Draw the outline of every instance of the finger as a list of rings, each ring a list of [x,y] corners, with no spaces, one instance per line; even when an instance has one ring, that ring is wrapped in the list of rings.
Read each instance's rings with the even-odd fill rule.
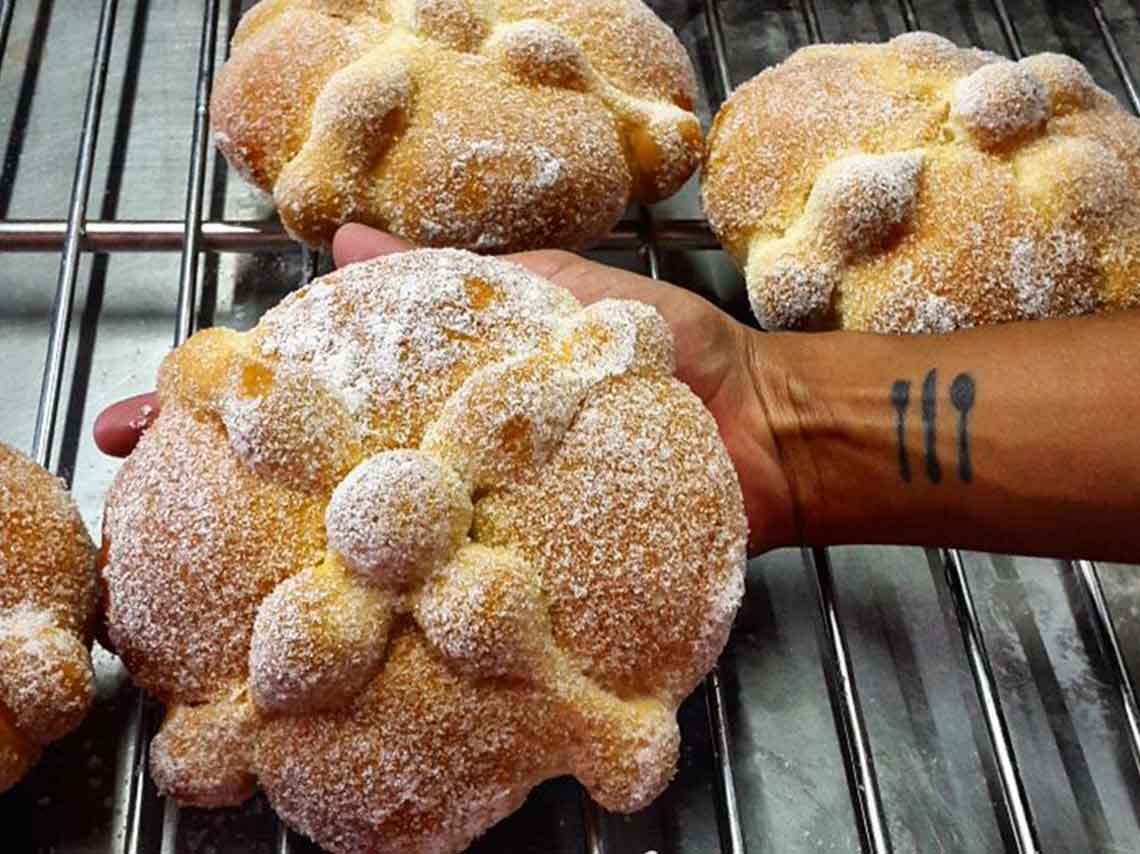
[[[158,393],[150,392],[119,401],[103,410],[96,418],[93,430],[96,446],[105,454],[117,457],[125,457],[131,453],[143,431],[157,418],[159,411]]]
[[[336,233],[333,240],[333,255],[337,267],[370,259],[375,257],[410,250],[413,245],[393,235],[356,223],[343,225]]]

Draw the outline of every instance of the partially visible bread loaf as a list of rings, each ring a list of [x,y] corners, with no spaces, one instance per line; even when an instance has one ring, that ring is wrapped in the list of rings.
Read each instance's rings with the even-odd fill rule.
[[[168,716],[151,749],[151,768],[160,790],[184,803],[212,806],[238,803],[260,784],[284,820],[334,852],[455,852],[519,805],[533,785],[572,772],[605,807],[626,812],[648,803],[671,779],[678,751],[677,706],[716,661],[742,593],[746,526],[738,481],[713,419],[694,395],[674,377],[670,331],[651,306],[610,299],[583,309],[569,293],[513,264],[451,250],[423,250],[342,268],[287,298],[248,333],[207,329],[173,352],[160,371],[161,414],[120,471],[106,505],[108,632],[136,681],[168,703]]]
[[[983,51],[960,49],[937,35],[915,32],[881,44],[822,45],[804,48],[739,88],[719,112],[712,131],[703,188],[710,223],[745,272],[753,309],[762,327],[834,327],[885,332],[941,332],[979,324],[1140,306],[1140,123],[1094,83],[1085,68],[1070,57],[1042,53],[1015,63]]]
[[[703,153],[703,136],[692,110],[696,90],[692,65],[673,32],[638,0],[264,0],[246,14],[234,35],[231,57],[219,76],[212,97],[212,122],[219,148],[240,173],[274,195],[284,226],[299,239],[312,244],[329,241],[338,225],[350,220],[378,226],[424,246],[455,246],[497,253],[541,247],[582,247],[607,233],[630,201],[652,202],[673,194],[693,172]]]
[[[89,658],[96,597],[93,544],[63,483],[12,448],[0,442],[0,793],[14,785],[36,761],[42,747],[73,730],[86,714],[95,693]]]

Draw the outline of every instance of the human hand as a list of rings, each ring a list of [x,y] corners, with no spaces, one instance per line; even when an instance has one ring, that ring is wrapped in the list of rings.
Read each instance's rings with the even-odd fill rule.
[[[512,255],[507,258],[573,293],[585,305],[606,298],[632,299],[653,305],[671,327],[674,337],[677,377],[691,388],[713,415],[738,472],[750,526],[750,550],[756,552],[773,545],[790,543],[796,540],[791,490],[781,465],[760,388],[758,373],[761,366],[760,337],[702,298],[686,290],[622,270],[601,265],[569,252],[541,250]],[[118,402],[100,413],[95,424],[95,442],[103,452],[115,456],[129,455],[141,433],[158,415],[158,397],[153,392]],[[341,266],[413,248],[398,238],[361,225],[349,224],[338,230],[333,243],[334,260]]]

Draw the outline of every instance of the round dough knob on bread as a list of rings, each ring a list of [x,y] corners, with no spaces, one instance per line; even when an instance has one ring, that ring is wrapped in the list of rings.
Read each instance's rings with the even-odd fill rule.
[[[704,153],[703,134],[692,110],[696,94],[695,76],[686,52],[670,29],[639,0],[501,0],[493,5],[469,0],[424,0],[354,4],[349,12],[306,0],[264,0],[248,11],[234,35],[231,54],[212,91],[211,120],[219,148],[237,171],[273,197],[287,231],[309,244],[328,243],[339,224],[357,220],[398,234],[418,244],[506,252],[553,246],[573,248],[589,244],[609,232],[630,202],[652,203],[675,193],[696,169]]]
[[[64,483],[6,444],[0,443],[0,793],[17,783],[34,764],[43,746],[66,735],[79,725],[94,699],[95,688],[89,653],[92,638],[96,601],[95,549]]]
[[[522,802],[533,785],[554,776],[575,773],[598,800],[614,810],[636,810],[661,792],[674,772],[679,740],[675,711],[722,650],[742,593],[746,527],[739,485],[712,418],[689,390],[673,377],[671,333],[652,307],[611,300],[583,309],[570,294],[514,264],[452,250],[422,250],[344,267],[283,300],[251,332],[196,336],[166,358],[161,413],[119,473],[107,505],[109,629],[135,679],[171,707],[151,765],[162,790],[187,803],[218,805],[241,801],[257,781],[283,819],[333,852],[457,851]],[[285,478],[290,452],[304,458],[307,446],[287,441],[296,426],[290,418],[266,418],[252,431],[226,414],[250,390],[234,379],[251,363],[271,369],[254,390],[296,389],[297,408],[334,404],[353,428],[329,433],[330,444],[354,444],[363,460],[332,483]],[[269,468],[262,445],[285,454]]]
[[[249,683],[252,700],[261,712],[299,714],[346,705],[375,675],[382,664],[392,612],[391,603],[383,593],[342,572],[332,563],[319,568],[307,568],[285,580],[261,603],[254,622],[249,654]]]
[[[470,499],[458,477],[430,454],[409,450],[397,450],[375,455],[357,466],[334,490],[325,515],[330,545],[353,571],[374,585],[397,591],[418,583],[447,560],[465,538],[473,515]]]
[[[1013,62],[984,51],[963,49],[931,33],[909,33],[884,44],[826,44],[805,48],[738,88],[721,109],[711,132],[702,190],[711,226],[743,269],[754,314],[764,328],[840,328],[891,333],[942,332],[982,324],[1140,306],[1140,122],[1094,83],[1087,70],[1072,58],[1044,53]]]

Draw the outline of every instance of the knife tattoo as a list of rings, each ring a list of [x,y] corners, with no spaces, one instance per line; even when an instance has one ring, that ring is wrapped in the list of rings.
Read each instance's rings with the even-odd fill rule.
[[[924,431],[926,453],[925,458],[927,474],[932,483],[937,484],[941,482],[942,472],[936,453],[936,389],[937,373],[936,369],[932,369],[927,374],[923,382],[922,397],[922,416]]]
[[[890,395],[891,403],[896,413],[896,422],[898,461],[902,480],[907,483],[911,482],[912,476],[906,446],[905,419],[909,405],[911,382],[899,379],[893,384]]]

